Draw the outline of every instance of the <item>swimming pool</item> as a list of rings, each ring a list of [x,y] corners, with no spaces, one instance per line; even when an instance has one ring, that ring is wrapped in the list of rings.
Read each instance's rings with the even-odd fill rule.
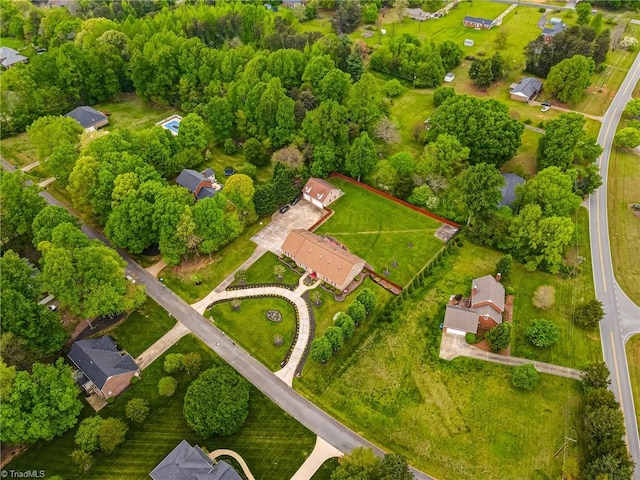
[[[169,130],[175,135],[177,136],[180,123],[179,121],[174,119],[162,125],[165,128]]]

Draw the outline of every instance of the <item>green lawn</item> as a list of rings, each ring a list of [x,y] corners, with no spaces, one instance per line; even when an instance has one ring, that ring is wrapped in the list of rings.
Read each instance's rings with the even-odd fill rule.
[[[24,46],[24,41],[17,38],[5,37],[0,37],[0,46],[8,47],[13,49],[15,50],[19,50],[23,48]]]
[[[501,173],[514,173],[526,179],[534,176],[537,171],[537,156],[536,154],[539,140],[543,135],[530,129],[524,129],[521,139],[522,143],[517,152],[516,156],[505,163],[501,169]]]
[[[236,451],[244,458],[255,477],[260,479],[289,480],[313,449],[315,436],[251,386],[250,414],[246,422],[239,432],[229,437],[212,436],[205,439],[196,435],[186,424],[182,412],[183,400],[188,384],[193,378],[185,375],[179,376],[179,386],[173,397],[159,397],[157,390],[158,379],[162,376],[163,356],[143,372],[143,380],[130,388],[118,398],[114,404],[108,406],[99,413],[104,417],[123,417],[125,402],[134,397],[142,397],[149,401],[151,412],[143,426],[131,428],[125,443],[111,455],[95,454],[95,466],[85,475],[79,476],[69,458],[74,448],[73,438],[75,429],[50,442],[39,442],[6,468],[20,470],[46,469],[47,476],[60,475],[67,480],[79,479],[145,480],[152,469],[183,439],[212,451],[219,448],[226,448]],[[186,336],[171,348],[168,353],[198,352],[202,356],[204,369],[223,362],[193,336]]]
[[[325,461],[311,478],[311,480],[330,480],[332,474],[338,465],[338,458],[332,458]]]
[[[137,131],[154,126],[159,121],[173,114],[181,114],[183,113],[175,108],[159,105],[152,105],[144,103],[138,96],[132,93],[126,94],[122,93],[115,101],[96,104],[93,108],[109,114],[109,126],[105,129],[110,130],[117,128],[128,128]]]
[[[471,279],[493,271],[497,252],[464,242],[464,247],[444,259],[423,287],[415,292],[400,306],[398,318],[393,325],[372,320],[367,335],[359,338],[350,355],[341,358],[337,369],[328,369],[336,357],[323,366],[309,361],[301,378],[293,382],[297,389],[347,425],[383,447],[406,456],[411,464],[438,478],[474,479],[483,478],[557,478],[561,475],[562,457],[554,458],[554,453],[564,441],[566,417],[571,433],[578,426],[576,415],[579,403],[580,389],[577,381],[541,374],[541,383],[534,392],[515,391],[510,385],[511,368],[469,359],[459,359],[449,362],[439,360],[438,355],[444,306],[451,293],[468,290]],[[325,370],[325,376],[307,374],[309,369]],[[576,447],[570,446],[569,454],[574,457]]]
[[[599,330],[586,330],[573,326],[571,320],[573,307],[580,301],[593,299],[595,294],[593,284],[588,225],[588,211],[581,207],[578,216],[578,232],[579,244],[577,255],[574,249],[568,253],[569,262],[574,262],[578,255],[585,259],[578,267],[579,275],[573,279],[566,279],[541,272],[527,272],[521,265],[514,262],[514,270],[505,283],[514,286],[516,293],[513,316],[514,326],[514,341],[512,345],[512,355],[565,366],[581,369],[596,361],[601,361],[602,355]],[[530,321],[537,318],[551,319],[560,329],[560,341],[546,349],[535,347],[524,335]],[[555,286],[555,304],[547,310],[540,310],[533,306],[531,300],[536,289],[543,285]]]
[[[179,267],[165,267],[158,276],[164,278],[164,283],[172,290],[186,301],[192,303],[202,298],[219,284],[223,280],[243,263],[255,250],[256,246],[250,239],[257,231],[265,226],[259,223],[268,221],[263,219],[247,228],[240,236],[210,258],[201,258],[204,264],[200,269],[194,269],[183,265]],[[190,277],[195,273],[199,274],[202,285],[196,285]]]
[[[640,426],[640,335],[635,335],[629,339],[626,345],[626,352],[634,402],[637,422]]]
[[[433,235],[442,224],[435,220],[369,191],[339,179],[329,180],[344,191],[345,195],[330,206],[336,213],[315,232],[329,235],[345,243],[351,252],[359,256],[372,265],[380,276],[387,267],[390,272],[387,278],[401,285],[405,285],[434,254],[443,246],[443,242]],[[393,260],[397,260],[397,268],[392,267]],[[412,247],[407,246],[412,243]]]
[[[213,318],[213,324],[222,330],[253,356],[273,371],[279,370],[294,337],[295,329],[295,312],[293,306],[286,300],[274,297],[254,299],[240,299],[240,307],[237,311],[233,310],[231,301],[217,304],[205,312],[206,318]],[[283,315],[283,321],[279,323],[272,322],[266,318],[266,310],[278,310]],[[274,337],[277,333],[283,337],[283,343],[280,347],[274,346]]]
[[[278,259],[276,255],[268,251],[247,269],[246,285],[254,284],[278,282],[293,285],[297,285],[300,278],[300,275],[293,271],[286,265]],[[274,273],[274,267],[278,265],[285,267],[285,272],[282,280],[279,280]],[[234,281],[234,285],[238,283]]]
[[[640,272],[635,261],[629,261],[636,256],[635,249],[638,243],[631,240],[640,238],[640,218],[630,210],[629,205],[633,203],[640,203],[640,159],[637,154],[626,152],[614,147],[611,153],[608,176],[608,215],[611,249],[615,276],[617,281],[628,296],[636,303],[640,303]]]
[[[38,160],[36,149],[31,144],[27,133],[23,133],[12,137],[4,138],[0,144],[0,152],[3,158],[19,168],[26,166]]]
[[[133,357],[136,358],[166,333],[176,324],[176,320],[171,316],[151,298],[147,298],[146,302],[137,310],[130,314],[127,319],[112,330],[108,332],[114,339],[121,346]]]

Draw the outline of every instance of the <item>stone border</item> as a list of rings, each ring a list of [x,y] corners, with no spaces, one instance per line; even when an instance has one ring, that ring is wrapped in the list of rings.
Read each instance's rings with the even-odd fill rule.
[[[309,317],[309,338],[307,344],[299,362],[296,368],[294,373],[295,377],[300,377],[303,368],[309,355],[310,351],[310,346],[314,338],[315,334],[315,313],[313,309],[312,302],[309,297],[311,290],[307,290],[301,297],[305,302],[307,306]]]
[[[293,291],[299,286],[297,284],[295,285],[273,282],[271,283],[248,284],[242,285],[232,285],[228,286],[225,290],[230,291],[240,290],[253,288],[270,287],[276,287],[285,289]]]

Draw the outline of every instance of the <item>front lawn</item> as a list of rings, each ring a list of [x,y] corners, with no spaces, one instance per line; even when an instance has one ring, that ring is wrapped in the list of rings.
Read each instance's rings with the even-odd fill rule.
[[[640,426],[640,335],[633,335],[628,341],[626,345],[626,350],[629,373],[633,396],[637,422]]]
[[[204,313],[206,317],[212,319],[212,323],[240,345],[254,357],[273,371],[279,370],[294,337],[296,325],[294,308],[288,301],[275,297],[246,299],[239,300],[240,308],[235,312],[231,301],[218,303]],[[277,310],[282,314],[283,320],[279,323],[270,321],[266,316],[267,310]],[[274,345],[274,339],[275,335],[281,335],[283,342],[279,347]]]
[[[143,480],[148,479],[149,472],[183,439],[212,451],[219,448],[226,448],[236,451],[244,458],[255,477],[260,479],[289,480],[313,449],[315,438],[313,434],[274,404],[254,387],[250,388],[250,411],[248,419],[239,432],[229,437],[212,436],[205,439],[196,435],[186,424],[183,414],[183,398],[188,385],[193,378],[183,374],[178,377],[179,383],[175,394],[169,398],[159,396],[157,390],[158,379],[163,376],[163,356],[144,371],[142,381],[132,386],[117,399],[115,403],[104,408],[100,413],[103,417],[123,417],[124,406],[130,398],[139,397],[148,399],[151,410],[150,415],[141,427],[131,427],[125,443],[110,455],[99,453],[94,455],[95,462],[91,470],[85,475],[79,475],[68,457],[75,448],[73,439],[75,428],[51,442],[39,442],[6,468],[17,470],[32,470],[45,469],[47,476],[60,475],[67,480],[80,479]],[[198,352],[203,360],[203,369],[223,363],[212,351],[190,334],[172,347],[168,353]]]
[[[377,274],[401,285],[406,285],[445,243],[434,236],[435,231],[442,225],[440,222],[367,190],[340,179],[332,178],[330,182],[344,191],[345,195],[329,207],[336,213],[318,229],[315,233],[328,235],[346,244],[350,251],[373,266]],[[385,269],[389,271],[389,275],[384,274]],[[394,260],[398,265],[393,266]]]
[[[176,324],[176,320],[172,317],[152,299],[148,297],[145,303],[138,309],[130,314],[126,320],[125,320],[112,330],[107,332],[121,346],[134,358],[141,354],[166,333]]]
[[[276,255],[270,252],[267,252],[246,270],[247,275],[246,280],[246,285],[278,282],[291,285],[297,285],[300,278],[300,275],[290,269],[287,265],[280,261]],[[283,266],[285,270],[282,280],[279,280],[274,273],[274,266]],[[239,284],[235,280],[234,285]]]
[[[571,432],[579,425],[576,416],[580,398],[579,381],[541,374],[541,383],[534,392],[515,391],[510,384],[511,367],[463,358],[448,362],[438,359],[444,306],[451,293],[468,290],[472,278],[492,272],[499,253],[465,242],[462,249],[454,249],[432,273],[423,288],[417,290],[399,307],[395,323],[383,323],[373,318],[366,335],[358,340],[348,356],[341,357],[338,368],[333,369],[334,357],[325,366],[308,362],[302,377],[293,381],[297,389],[340,420],[384,448],[405,455],[412,465],[438,478],[474,479],[485,478],[558,478],[561,474],[563,457],[554,458],[554,452],[564,443],[565,419]],[[576,458],[576,446],[570,446],[569,455]],[[316,370],[317,375],[307,375],[308,368]]]

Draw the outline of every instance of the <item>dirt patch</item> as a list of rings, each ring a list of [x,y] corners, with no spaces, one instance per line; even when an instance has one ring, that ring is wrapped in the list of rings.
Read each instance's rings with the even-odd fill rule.
[[[182,262],[179,266],[173,267],[173,272],[184,278],[204,268],[214,261],[206,255],[202,257],[196,257],[192,259]]]
[[[1,456],[0,468],[4,468],[8,464],[16,457],[21,454],[28,449],[28,445],[10,445],[2,444],[0,447],[0,458]]]

